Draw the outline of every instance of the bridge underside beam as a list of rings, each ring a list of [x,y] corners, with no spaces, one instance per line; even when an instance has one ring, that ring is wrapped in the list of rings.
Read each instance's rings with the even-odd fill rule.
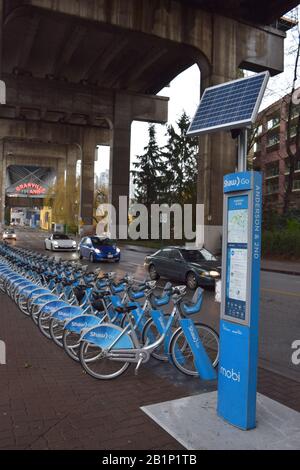
[[[87,86],[67,84],[49,80],[19,77],[4,74],[2,78],[6,84],[6,104],[0,107],[0,118],[25,119],[36,121],[42,121],[65,124],[70,124],[108,129],[113,126],[116,97],[120,94],[126,98],[129,108],[131,120],[147,121],[158,123],[166,123],[168,116],[168,98],[165,97],[113,91],[109,89],[97,89]]]

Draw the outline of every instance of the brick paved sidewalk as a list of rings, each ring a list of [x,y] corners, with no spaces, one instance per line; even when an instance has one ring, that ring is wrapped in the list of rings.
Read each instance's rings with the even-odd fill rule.
[[[84,373],[79,365],[70,360],[62,350],[42,336],[31,320],[22,314],[7,296],[0,295],[0,338],[6,342],[7,350],[7,365],[0,365],[0,449],[147,449],[182,449],[181,445],[151,420],[140,410],[140,406],[174,399],[201,392],[207,385],[199,381],[199,389],[194,387],[191,393],[191,387],[179,385],[172,380],[155,373],[156,368],[147,367],[141,368],[138,378],[134,376],[132,366],[125,375],[115,380],[106,382],[96,381]],[[300,384],[283,378],[272,373],[260,370],[259,379],[259,390],[266,395],[300,411]],[[165,363],[160,367],[169,367]]]

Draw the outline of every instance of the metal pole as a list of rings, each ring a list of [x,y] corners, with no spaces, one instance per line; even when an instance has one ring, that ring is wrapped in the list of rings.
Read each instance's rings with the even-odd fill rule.
[[[241,129],[241,132],[238,138],[238,172],[248,171],[247,170],[247,129]]]

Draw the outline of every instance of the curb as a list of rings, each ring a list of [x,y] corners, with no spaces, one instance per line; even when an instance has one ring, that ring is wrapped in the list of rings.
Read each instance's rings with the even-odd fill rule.
[[[144,249],[132,247],[128,245],[124,245],[124,249],[128,250],[129,251],[137,252],[146,254],[150,254],[154,253],[159,250],[157,249],[148,248],[150,249]]]
[[[300,276],[300,271],[288,271],[280,269],[266,268],[261,268],[261,271],[271,272],[283,274],[289,275]]]

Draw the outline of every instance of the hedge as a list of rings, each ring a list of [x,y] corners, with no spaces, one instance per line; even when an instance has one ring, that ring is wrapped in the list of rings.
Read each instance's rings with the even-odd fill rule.
[[[263,256],[279,256],[291,258],[296,259],[300,259],[300,230],[297,229],[293,230],[288,228],[284,228],[286,229],[271,231],[264,231],[262,235],[262,252]]]

